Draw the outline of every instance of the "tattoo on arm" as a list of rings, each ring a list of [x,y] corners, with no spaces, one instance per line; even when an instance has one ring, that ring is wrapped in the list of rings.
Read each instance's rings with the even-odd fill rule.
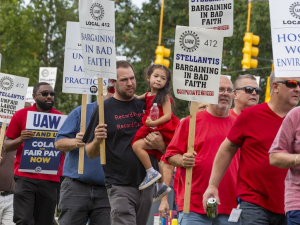
[[[230,141],[230,146],[233,147],[240,148],[240,146],[235,144],[231,142]]]

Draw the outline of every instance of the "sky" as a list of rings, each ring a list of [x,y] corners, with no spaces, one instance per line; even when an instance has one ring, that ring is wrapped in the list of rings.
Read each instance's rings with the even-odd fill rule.
[[[148,2],[145,0],[131,0],[133,4],[140,8],[141,8],[143,2]]]

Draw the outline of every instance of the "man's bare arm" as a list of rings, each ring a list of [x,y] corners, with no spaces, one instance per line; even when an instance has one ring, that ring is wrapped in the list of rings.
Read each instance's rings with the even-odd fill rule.
[[[163,168],[164,181],[166,185],[170,187],[172,182],[173,173],[175,168],[174,166],[166,163],[164,163]],[[168,198],[168,194],[161,199],[161,202],[159,208],[159,213],[160,217],[165,217],[165,214],[166,212],[168,216],[169,214],[169,209]]]
[[[239,148],[240,147],[236,145],[231,142],[226,138],[221,145],[218,151],[214,160],[211,176],[209,182],[209,184],[218,187],[220,182],[222,179],[230,164],[232,159],[236,153]]]
[[[184,155],[178,154],[172,156],[167,159],[173,166],[180,167],[189,168],[194,166],[195,164],[195,155],[197,155],[196,151],[195,153],[194,151],[193,154],[189,153],[185,153]]]
[[[239,148],[240,147],[232,143],[226,138],[221,145],[218,151],[214,160],[213,166],[209,182],[209,185],[206,191],[203,196],[203,206],[206,211],[206,203],[208,198],[213,197],[215,197],[219,204],[220,202],[218,194],[218,186],[222,179],[230,164],[232,159]]]
[[[85,144],[82,140],[84,134],[81,131],[79,134],[78,132],[75,138],[63,138],[56,141],[55,142],[55,148],[59,150],[64,152],[68,152],[73,150],[77,148],[79,148],[85,145]]]
[[[5,152],[9,152],[14,151],[26,140],[31,139],[33,136],[33,132],[29,130],[25,130],[21,131],[21,136],[15,139],[11,139],[5,136],[3,145],[4,149]]]
[[[149,147],[153,149],[155,149],[159,151],[163,154],[165,154],[166,150],[166,146],[167,147],[163,139],[163,137],[159,131],[155,131],[150,133],[149,133],[145,139],[144,137],[144,140]]]
[[[273,152],[275,153],[270,153],[269,157],[270,163],[271,165],[284,169],[293,167],[297,165],[300,165],[300,156],[298,157],[297,158],[297,154],[292,154],[281,152]]]
[[[106,129],[107,125],[105,124],[99,124],[95,129],[95,134],[94,138],[92,142],[86,144],[86,152],[89,158],[93,159],[99,157],[100,155],[100,143],[102,139],[106,139],[107,137],[107,131]]]

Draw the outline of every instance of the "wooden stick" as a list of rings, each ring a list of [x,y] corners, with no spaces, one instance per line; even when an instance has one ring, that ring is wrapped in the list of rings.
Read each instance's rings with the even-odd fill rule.
[[[3,146],[5,131],[6,133],[6,123],[3,122],[2,125],[0,137],[0,157],[2,153],[2,151]]]
[[[196,119],[196,111],[197,103],[193,101],[191,102],[190,117],[189,131],[188,142],[188,151],[186,152],[193,154],[194,150],[195,129]],[[190,209],[190,202],[191,192],[192,172],[192,168],[187,168],[186,171],[185,193],[184,200],[184,213],[189,213]]]
[[[103,80],[102,78],[98,78],[98,96],[99,114],[99,124],[104,124],[104,109],[103,92]],[[102,165],[106,164],[106,160],[105,143],[105,139],[102,139],[100,143],[100,161]]]
[[[81,115],[81,119],[80,132],[85,133],[86,123],[86,118],[87,100],[87,94],[83,94],[82,97],[82,102]],[[83,146],[79,148],[79,153],[78,170],[78,174],[83,174],[84,166],[84,146]]]

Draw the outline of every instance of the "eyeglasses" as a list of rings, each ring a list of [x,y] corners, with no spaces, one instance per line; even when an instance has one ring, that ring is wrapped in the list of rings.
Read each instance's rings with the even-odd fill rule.
[[[51,95],[52,97],[55,96],[55,92],[53,92],[43,91],[45,92],[37,93],[37,95],[41,95],[45,97],[47,97],[50,93],[50,97]]]
[[[232,89],[219,88],[219,93],[220,93],[224,94],[226,90],[230,95],[233,91]]]
[[[251,94],[252,94],[255,89],[255,93],[258,95],[260,95],[262,93],[262,89],[258,87],[256,88],[248,86],[239,88],[235,89],[237,90],[244,90],[246,93]]]
[[[300,88],[300,82],[293,80],[286,80],[284,81],[277,81],[277,83],[283,83],[289,88],[293,89],[297,87],[297,84]]]
[[[107,88],[107,92],[110,93],[115,93],[115,88],[112,86],[108,86]]]

